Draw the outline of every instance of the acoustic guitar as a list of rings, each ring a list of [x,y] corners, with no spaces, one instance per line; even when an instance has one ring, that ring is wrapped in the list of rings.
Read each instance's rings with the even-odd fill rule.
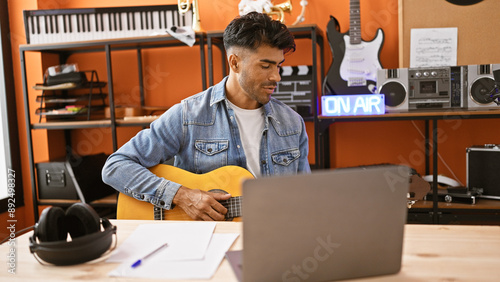
[[[160,164],[148,169],[155,174],[190,188],[213,192],[228,193],[232,195],[230,199],[219,202],[228,209],[226,216],[226,220],[232,220],[239,221],[241,218],[241,184],[244,179],[254,178],[248,170],[238,166],[225,166],[204,174],[197,174],[169,165]],[[134,219],[167,220],[193,220],[179,207],[175,207],[170,210],[165,210],[157,207],[146,201],[141,201],[127,195],[120,193],[118,197],[117,208],[117,219]]]
[[[340,33],[340,26],[336,18],[330,15],[330,20],[327,26],[327,36],[333,56],[333,62],[325,78],[324,85],[324,95],[330,95],[368,94],[375,93],[376,87],[377,70],[382,68],[379,57],[384,38],[383,30],[379,28],[375,38],[369,42],[363,41],[361,37],[360,10],[360,0],[350,0],[350,27],[348,33]]]

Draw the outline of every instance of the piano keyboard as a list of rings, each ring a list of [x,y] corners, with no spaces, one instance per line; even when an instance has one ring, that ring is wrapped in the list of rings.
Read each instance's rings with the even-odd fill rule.
[[[192,8],[186,14],[180,14],[178,10],[178,5],[162,5],[160,6],[146,6],[102,8],[63,9],[49,10],[24,10],[24,15],[25,31],[28,44],[42,44],[97,40],[146,36],[158,34],[166,34],[166,30],[173,26],[183,26],[192,27]]]

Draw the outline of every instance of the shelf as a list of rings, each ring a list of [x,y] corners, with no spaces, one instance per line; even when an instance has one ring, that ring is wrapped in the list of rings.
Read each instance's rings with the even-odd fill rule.
[[[155,115],[153,116],[144,116],[130,117],[126,117],[122,119],[117,119],[116,121],[117,125],[124,126],[147,126],[152,122],[158,118],[160,117]]]
[[[109,46],[114,50],[123,50],[143,48],[173,47],[178,46],[187,46],[186,44],[167,34],[165,35],[159,35],[138,37],[96,40],[62,43],[42,44],[28,44],[20,45],[20,51],[44,51],[48,52],[52,51],[57,53],[66,52],[76,53],[81,52],[100,52],[105,51],[105,46]],[[200,40],[204,38],[204,33],[196,32],[195,35],[198,45]]]
[[[55,85],[51,85],[35,84],[37,85],[33,86],[33,89],[38,90],[46,90],[50,91],[61,90],[75,89],[78,85],[77,84],[72,82],[67,82],[69,83],[64,83]]]
[[[50,117],[69,118],[73,118],[73,117],[82,115],[87,114],[87,109],[86,107],[82,107],[77,110],[72,111],[67,109],[67,108],[37,108],[35,114],[40,116],[44,116],[48,118]]]
[[[408,212],[408,222],[420,224],[424,223],[433,224],[431,223],[448,224],[471,224],[494,225],[500,224],[500,200],[496,200],[476,198],[476,204],[457,203],[437,202],[437,213],[434,217],[434,203],[431,201],[417,201]]]
[[[104,94],[95,94],[89,95],[91,94],[73,95],[53,95],[37,96],[36,98],[36,102],[41,103],[43,98],[43,103],[72,103],[84,101],[88,101],[89,99],[93,100],[97,100],[105,98],[107,95],[103,93]]]
[[[35,112],[36,115],[39,116],[39,123],[42,123],[42,118],[45,116],[46,122],[63,121],[84,121],[82,120],[90,121],[94,119],[101,118],[105,115],[103,114],[105,105],[91,105],[91,107],[86,106],[81,104],[79,105],[71,105],[55,107],[49,107],[37,108]],[[71,108],[76,108],[72,111]],[[92,115],[93,119],[90,119]]]
[[[37,84],[32,89],[45,91],[66,90],[86,89],[95,88],[101,88],[105,87],[107,83],[105,82],[89,82],[83,85],[80,85],[76,83],[71,82],[65,83],[55,85],[51,85]]]
[[[55,121],[43,122],[32,124],[32,129],[47,129],[51,130],[70,129],[94,128],[99,127],[111,127],[111,120],[107,119],[103,120],[92,120],[88,121],[84,120],[80,121]],[[144,117],[134,117],[123,119],[117,119],[116,122],[117,126],[150,126],[148,125],[160,116],[146,116]]]
[[[107,95],[102,92],[102,88],[106,86],[106,82],[99,81],[98,74],[94,69],[89,71],[83,71],[70,73],[76,77],[70,79],[77,79],[80,81],[68,82],[52,85],[44,85],[48,80],[47,76],[44,79],[44,84],[37,84],[32,88],[42,91],[42,95],[36,97],[36,102],[41,105],[36,110],[35,114],[39,116],[39,123],[44,116],[47,121],[75,119],[81,120],[79,117],[86,115],[86,120],[91,120],[91,114],[104,110],[105,105],[105,99]],[[100,100],[101,104],[96,105],[91,102]],[[78,90],[85,90],[84,93],[78,93]],[[68,95],[67,91],[72,91],[72,95]],[[87,73],[91,73],[89,81]],[[78,104],[73,104],[77,102],[82,102]]]
[[[36,123],[31,125],[32,129],[77,129],[86,128],[107,127],[111,127],[111,120],[92,120],[88,121],[86,120],[84,121],[56,121],[44,122]]]
[[[473,210],[477,211],[482,210],[495,210],[500,212],[500,200],[494,200],[488,199],[476,198],[476,204],[456,203],[438,202],[438,208],[445,210],[455,209],[466,210]],[[433,201],[418,201],[410,208],[415,210],[422,209],[432,209],[433,205]]]
[[[322,35],[322,30],[315,24],[298,24],[300,25],[295,25],[287,26],[287,27],[294,36],[296,38],[311,38],[311,30],[312,32],[313,30],[316,35]],[[213,31],[208,31],[207,30],[206,35],[208,38],[212,38],[218,40],[222,40],[224,30],[211,30]]]
[[[387,113],[380,115],[370,115],[348,116],[327,116],[319,115],[317,119],[324,120],[349,121],[372,120],[400,120],[431,119],[461,118],[465,119],[470,118],[483,118],[500,117],[500,105],[498,109],[478,110],[466,110],[462,109],[454,110],[449,109],[445,110],[424,110],[394,113]]]
[[[69,206],[76,203],[80,202],[80,200],[74,199],[76,200],[62,199],[39,199],[38,201],[40,205],[62,205]],[[112,194],[99,199],[95,200],[89,203],[92,206],[111,206],[116,205],[117,201],[117,194]]]

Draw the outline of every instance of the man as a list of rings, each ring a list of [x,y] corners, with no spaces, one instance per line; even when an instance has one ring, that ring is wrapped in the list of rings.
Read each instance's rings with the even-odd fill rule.
[[[234,19],[226,28],[223,36],[230,72],[220,83],[175,105],[152,123],[149,129],[144,129],[108,158],[102,173],[104,182],[121,192],[138,199],[146,201],[165,209],[171,209],[174,204],[183,209],[191,218],[199,220],[223,220],[227,210],[219,201],[230,198],[229,194],[213,193],[199,190],[198,187],[187,187],[156,175],[146,169],[174,158],[174,166],[195,173],[205,173],[226,165],[236,165],[247,169],[257,177],[264,176],[293,174],[310,172],[308,161],[308,139],[303,119],[291,109],[271,96],[281,78],[279,72],[286,53],[295,51],[294,37],[284,25],[263,14],[253,12]]]

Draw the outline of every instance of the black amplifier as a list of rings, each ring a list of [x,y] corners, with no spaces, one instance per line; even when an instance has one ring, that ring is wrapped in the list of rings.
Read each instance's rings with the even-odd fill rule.
[[[467,173],[467,187],[471,190],[482,190],[481,198],[500,199],[500,145],[492,144],[487,144],[483,146],[473,146],[466,149]]]
[[[106,154],[96,154],[87,156],[50,162],[36,163],[39,199],[67,199],[80,200],[88,203],[94,200],[116,193],[116,190],[106,184],[102,181],[101,172],[104,164],[107,158]]]
[[[418,68],[411,68],[408,70],[409,92],[409,110],[420,109],[439,109],[462,108],[467,108],[467,98],[465,94],[467,91],[467,70],[466,66],[456,66],[452,67],[440,67]]]

